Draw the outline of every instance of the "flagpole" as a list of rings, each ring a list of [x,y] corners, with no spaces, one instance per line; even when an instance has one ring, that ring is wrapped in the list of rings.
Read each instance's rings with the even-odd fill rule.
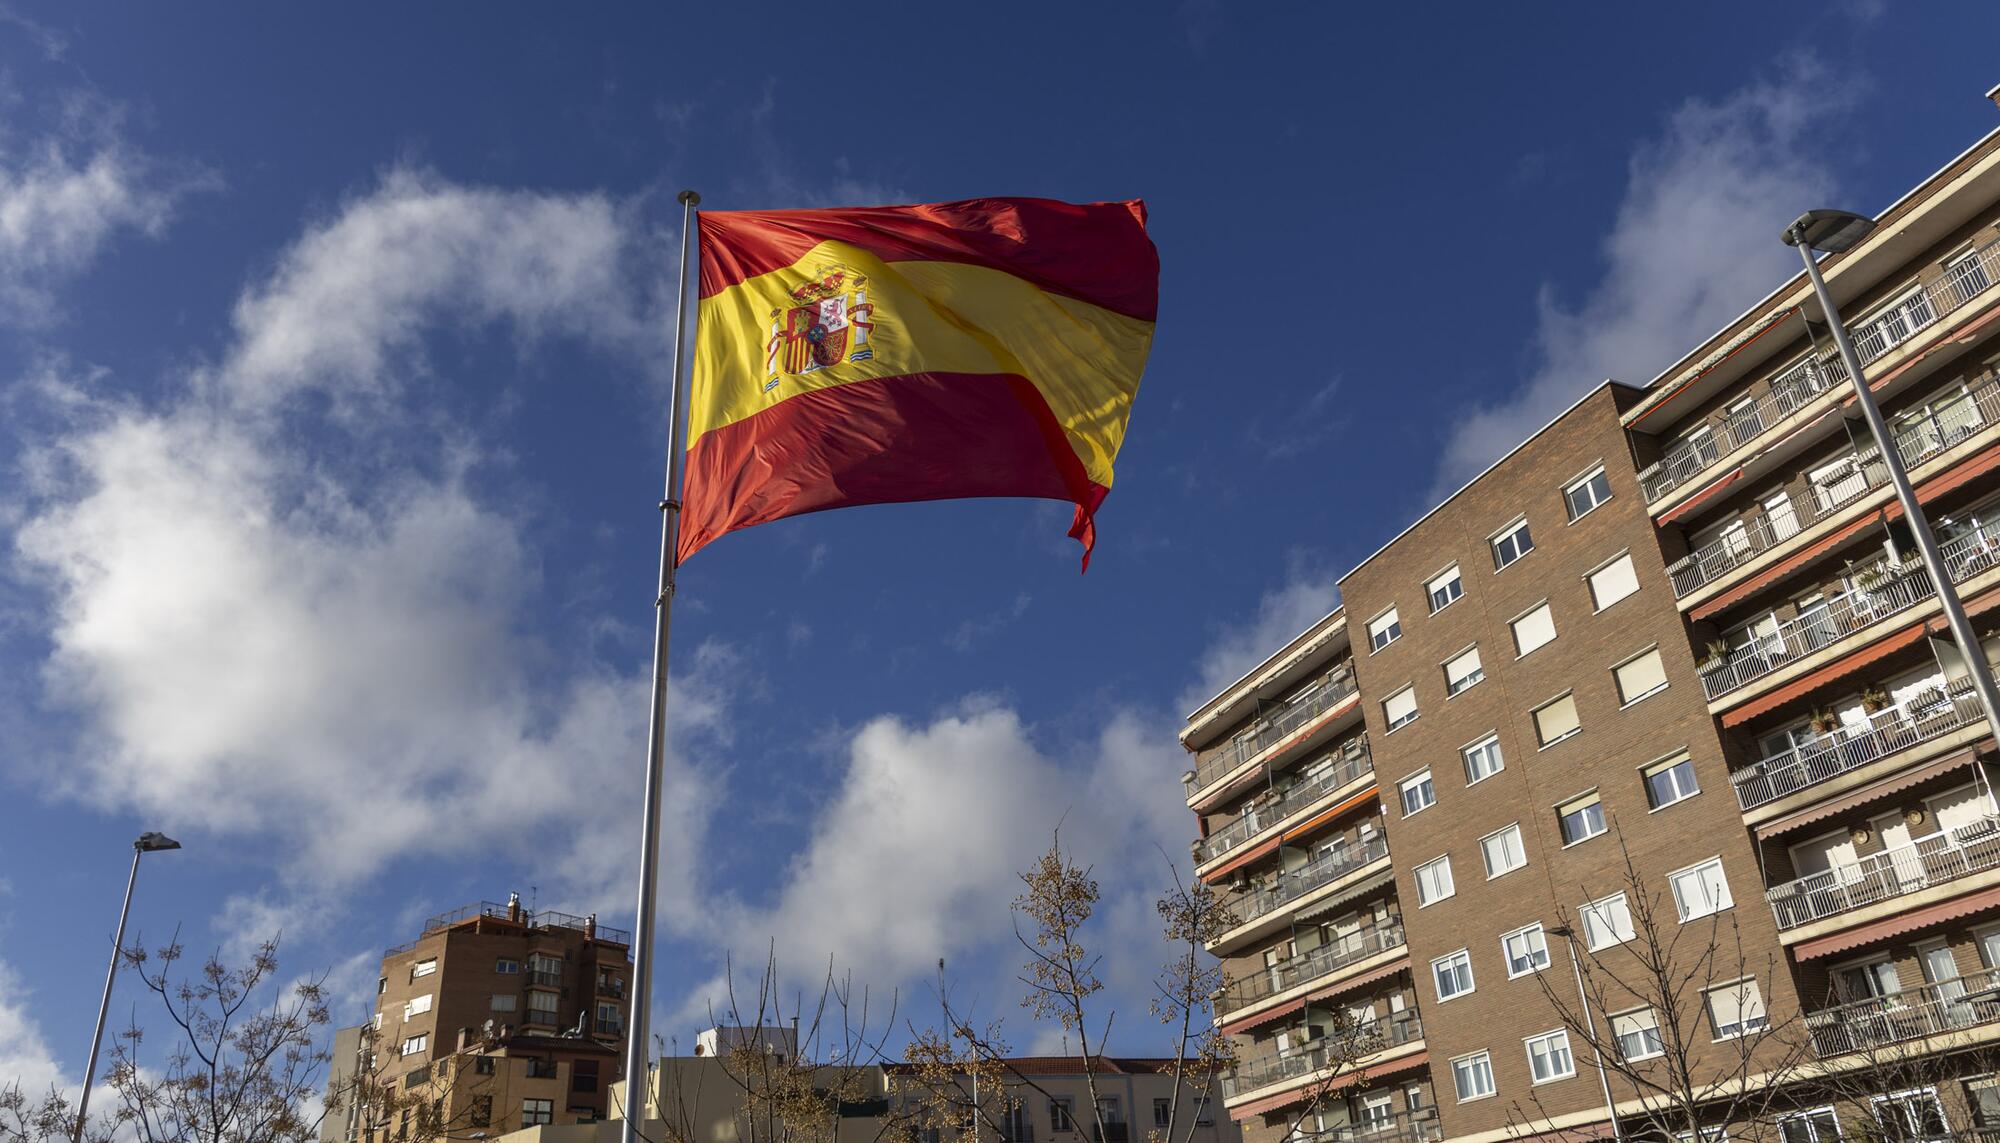
[[[669,407],[669,447],[661,512],[660,555],[644,810],[641,844],[640,882],[632,949],[634,962],[624,1075],[625,1087],[621,1143],[637,1143],[646,1111],[649,1070],[649,1020],[657,902],[658,858],[666,730],[669,637],[677,568],[676,554],[684,473],[684,428],[688,382],[682,347],[688,267],[699,194],[685,189],[676,198],[683,207],[680,266],[673,326],[672,384]]]

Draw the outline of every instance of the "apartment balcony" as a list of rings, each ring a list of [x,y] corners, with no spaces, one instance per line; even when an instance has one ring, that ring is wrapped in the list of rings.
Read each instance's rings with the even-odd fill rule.
[[[1806,1013],[1804,1023],[1816,1053],[1824,1058],[1950,1033],[1957,1033],[2000,1022],[2000,1000],[1994,999],[2000,987],[2000,969],[1985,969],[1970,975]]]
[[[1650,503],[1689,483],[1744,446],[1773,431],[1793,413],[1847,379],[1837,356],[1810,356],[1771,381],[1770,387],[1749,406],[1703,436],[1678,441],[1664,450],[1659,463],[1640,475],[1643,496]],[[1850,331],[1856,350],[1866,366],[1970,302],[2000,278],[2000,241],[1980,248],[1974,256],[1959,263],[1951,273]]]
[[[1699,547],[1667,568],[1677,598],[1682,598],[1718,580],[1813,525],[1836,514],[1874,490],[1889,486],[1888,469],[1873,447],[1851,453],[1846,471],[1832,473],[1808,486],[1809,495],[1789,497],[1790,512],[1780,516],[1761,515],[1743,521],[1741,527]],[[2000,377],[1973,387],[1965,401],[1897,427],[1893,437],[1906,469],[1914,469],[2000,421]]]
[[[1700,668],[1706,698],[1714,700],[1861,630],[1934,599],[1937,591],[1928,574],[1920,568],[1887,577],[1879,587],[1851,590],[1830,597],[1803,614],[1749,640],[1718,663]],[[1941,545],[1942,559],[1954,583],[1961,583],[2000,564],[2000,536],[1980,529]]]
[[[1248,808],[1235,820],[1195,843],[1194,854],[1197,864],[1204,864],[1222,856],[1264,831],[1274,827],[1334,791],[1372,771],[1372,756],[1364,740],[1357,740],[1360,747],[1323,772],[1288,788],[1266,803]]]
[[[1356,693],[1357,684],[1351,663],[1344,665],[1333,679],[1300,702],[1288,705],[1264,716],[1255,734],[1237,736],[1194,767],[1192,781],[1186,782],[1189,797],[1228,776]]]
[[[1741,807],[1745,812],[1984,720],[1984,713],[1967,680],[1956,681],[1948,688],[1930,690],[1868,716],[1867,729],[1844,726],[1733,772],[1731,778]]]
[[[1770,888],[1766,893],[1780,929],[1787,929],[1981,873],[2000,869],[2000,819],[1992,816],[1954,830],[1941,831],[1867,857]]]
[[[1288,1052],[1237,1063],[1231,1073],[1222,1078],[1224,1100],[1282,1083],[1312,1077],[1332,1067],[1353,1063],[1377,1053],[1422,1039],[1422,1023],[1416,1010],[1407,1010],[1360,1025],[1345,1036],[1306,1042]]]
[[[1297,987],[1321,980],[1382,953],[1405,946],[1406,939],[1400,918],[1392,918],[1320,946],[1301,956],[1294,957],[1229,983],[1216,1005],[1217,1019],[1226,1021],[1230,1014]]]
[[[1356,840],[1321,856],[1305,865],[1283,873],[1276,883],[1250,892],[1228,903],[1241,924],[1247,924],[1267,915],[1352,872],[1387,857],[1388,848],[1385,834],[1376,833],[1363,840]]]
[[[1425,1108],[1413,1112],[1372,1119],[1365,1118],[1339,1127],[1318,1131],[1296,1131],[1287,1137],[1292,1143],[1440,1143],[1443,1135],[1436,1108]]]

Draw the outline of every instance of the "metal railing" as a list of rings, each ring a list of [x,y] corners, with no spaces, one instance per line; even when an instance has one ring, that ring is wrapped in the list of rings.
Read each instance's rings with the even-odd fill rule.
[[[1807,1013],[1804,1021],[1814,1049],[1821,1058],[1936,1035],[2000,1021],[2000,1000],[1994,999],[1994,990],[2000,987],[2000,969],[1985,969],[1976,973]]]
[[[1386,834],[1376,833],[1364,840],[1354,840],[1298,868],[1283,873],[1275,884],[1254,890],[1229,903],[1242,923],[1248,923],[1356,869],[1386,857],[1388,853]]]
[[[1351,663],[1343,663],[1326,684],[1300,702],[1291,704],[1265,716],[1254,734],[1239,736],[1218,749],[1194,768],[1195,779],[1188,789],[1190,793],[1203,788],[1241,766],[1355,693],[1357,684]]]
[[[1762,515],[1743,520],[1741,529],[1724,535],[1694,550],[1667,568],[1676,596],[1681,598],[1723,576],[1872,491],[1888,484],[1888,471],[1878,452],[1873,447],[1850,453],[1851,475],[1810,483],[1811,497],[1790,498],[1788,512],[1782,516]],[[1928,409],[1920,420],[1905,420],[1894,430],[1897,452],[1907,467],[1916,467],[1971,437],[1982,428],[2000,422],[2000,378],[1991,378],[1970,390],[1966,399],[1944,408]]]
[[[1342,1126],[1311,1132],[1297,1132],[1287,1137],[1288,1143],[1440,1143],[1443,1135],[1436,1108],[1425,1108],[1417,1111],[1372,1119],[1364,1117]]]
[[[2000,818],[1989,816],[1969,825],[1935,833],[1863,858],[1769,888],[1767,895],[1780,929],[1791,928],[1843,912],[2000,867]]]
[[[1363,739],[1359,751],[1350,750],[1339,762],[1322,772],[1283,790],[1264,804],[1247,807],[1239,817],[1196,844],[1196,861],[1206,862],[1222,855],[1262,831],[1278,824],[1286,818],[1332,791],[1358,778],[1372,769],[1372,757]]]
[[[1756,635],[1730,653],[1722,662],[1700,668],[1706,698],[1714,699],[1854,633],[1933,598],[1937,591],[1927,572],[1920,568],[1887,578],[1879,588],[1857,588],[1833,596],[1769,632]],[[1988,534],[1983,527],[1941,545],[1940,554],[1955,584],[2000,565],[2000,534]]]
[[[1223,1093],[1225,1098],[1341,1065],[1356,1062],[1355,1058],[1423,1038],[1421,1021],[1416,1010],[1406,1010],[1356,1026],[1344,1035],[1316,1042],[1310,1040],[1285,1054],[1238,1062],[1230,1075],[1223,1076]]]
[[[577,916],[554,910],[532,911],[516,904],[481,901],[458,907],[430,917],[424,923],[419,938],[388,949],[384,955],[394,955],[414,947],[425,936],[468,920],[485,918],[509,921],[533,928],[561,928],[592,934],[596,940],[627,945],[631,944],[629,931],[598,924],[593,916]]]
[[[1394,917],[1325,943],[1301,956],[1297,956],[1247,975],[1227,985],[1217,1007],[1218,1016],[1223,1016],[1274,995],[1328,975],[1383,952],[1405,946],[1406,940],[1400,917]]]
[[[1787,750],[1735,771],[1730,775],[1742,809],[1746,811],[1982,720],[1985,716],[1968,680],[1959,680],[1950,687],[1928,690],[1869,716],[1866,730],[1845,726],[1814,736]]]
[[[1748,410],[1729,418],[1704,437],[1677,441],[1664,450],[1660,462],[1640,475],[1643,493],[1649,502],[1684,484],[1837,383],[1847,380],[1839,360],[1808,357],[1772,381],[1770,387]],[[1912,296],[1852,329],[1852,341],[1864,364],[1875,361],[1895,347],[1965,304],[2000,278],[2000,240],[1983,247]]]

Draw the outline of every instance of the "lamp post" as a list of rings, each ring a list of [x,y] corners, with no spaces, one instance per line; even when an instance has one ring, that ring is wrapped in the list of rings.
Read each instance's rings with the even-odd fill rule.
[[[1615,1143],[1625,1143],[1609,1085],[1601,1045],[1582,976],[1576,946],[1574,929],[1567,925],[1558,925],[1546,931],[1564,939],[1571,962],[1582,1009],[1593,1051],[1594,1061],[1607,1114]]]
[[[1782,240],[1798,249],[1848,375],[1857,402],[1880,453],[1927,572],[1932,579],[1951,633],[1965,662],[1990,728],[2000,731],[2000,693],[1981,646],[1973,630],[1935,540],[1930,524],[1918,501],[1892,437],[1862,371],[1862,365],[1814,257],[1814,250],[1837,254],[1853,248],[1876,228],[1873,219],[1843,211],[1820,209],[1806,212],[1786,229]]]
[[[117,927],[112,954],[91,1044],[72,1134],[72,1143],[80,1143],[87,1118],[87,1109],[99,1054],[101,1039],[122,947],[122,939],[134,891],[140,859],[145,853],[179,849],[180,843],[157,832],[149,831],[140,835],[133,843],[134,855]]]

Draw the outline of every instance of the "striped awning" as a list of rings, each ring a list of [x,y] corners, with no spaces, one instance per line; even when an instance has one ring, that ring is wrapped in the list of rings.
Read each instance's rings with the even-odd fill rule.
[[[1970,895],[1908,912],[1873,923],[1795,945],[1792,950],[1797,960],[1817,959],[1872,944],[2000,906],[2000,886]]]
[[[1720,720],[1725,727],[1736,727],[1852,674],[1871,664],[1918,642],[1927,633],[1924,625],[1920,623],[1884,637],[1772,691],[1723,713]]]
[[[1324,1084],[1304,1083],[1288,1091],[1230,1110],[1231,1119],[1239,1121],[1285,1107],[1328,1091],[1346,1088],[1363,1079],[1373,1079],[1427,1066],[1428,1051],[1420,1051],[1338,1076]]]
[[[1950,770],[1973,762],[1977,756],[1976,748],[1968,747],[1918,767],[1897,773],[1843,796],[1757,826],[1756,833],[1760,840],[1786,833],[1806,825],[1839,815],[1847,811],[1920,784]]]

